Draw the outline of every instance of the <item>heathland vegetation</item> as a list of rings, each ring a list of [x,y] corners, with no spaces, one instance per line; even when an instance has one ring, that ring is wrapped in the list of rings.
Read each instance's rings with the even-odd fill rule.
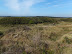
[[[20,24],[33,24],[46,23],[57,23],[61,21],[70,22],[72,22],[72,19],[70,18],[61,18],[49,17],[5,17],[0,19],[0,24],[4,25],[2,24],[6,25],[7,24],[13,25]]]
[[[63,18],[57,17],[59,18],[55,17],[4,17],[0,19],[0,54],[72,54],[72,18]]]
[[[48,17],[5,17],[1,19],[0,20],[0,24],[8,24],[12,25],[19,24],[32,24],[45,23],[57,23],[59,21],[57,19]]]

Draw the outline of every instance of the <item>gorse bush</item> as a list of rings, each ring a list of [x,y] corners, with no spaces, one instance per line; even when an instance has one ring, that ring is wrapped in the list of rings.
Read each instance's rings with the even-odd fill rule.
[[[48,22],[51,23],[58,23],[58,20],[54,18],[44,17],[5,17],[1,19],[0,20],[0,24],[5,24],[3,25],[10,24],[14,25],[17,24],[35,24]]]
[[[9,24],[13,25],[18,24],[32,24],[45,23],[57,23],[61,21],[70,22],[72,22],[72,19],[70,18],[62,18],[58,19],[60,18],[50,17],[5,17],[0,19],[0,24],[5,24],[3,25]]]

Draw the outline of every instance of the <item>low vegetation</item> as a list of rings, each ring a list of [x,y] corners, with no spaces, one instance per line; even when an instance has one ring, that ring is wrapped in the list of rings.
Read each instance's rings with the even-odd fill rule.
[[[58,18],[42,17],[3,17],[5,18],[1,18],[0,21],[0,54],[72,54],[72,24],[71,20],[69,21],[64,21],[69,19],[65,18],[67,19],[63,18]]]
[[[4,24],[4,25],[8,24],[12,25],[19,24],[34,24],[43,23],[47,23],[45,22],[50,23],[58,23],[58,20],[54,18],[44,17],[5,17],[1,19],[0,20],[0,24]]]

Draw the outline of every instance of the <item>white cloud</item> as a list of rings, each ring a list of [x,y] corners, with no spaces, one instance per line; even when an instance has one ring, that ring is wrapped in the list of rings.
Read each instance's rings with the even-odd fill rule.
[[[20,8],[18,1],[19,0],[5,0],[6,4],[6,6],[10,8],[15,10],[19,10]]]
[[[16,10],[20,10],[24,9],[26,11],[30,10],[31,7],[36,4],[44,1],[45,0],[21,0],[23,1],[19,0],[5,0],[6,4],[6,6],[12,9]]]

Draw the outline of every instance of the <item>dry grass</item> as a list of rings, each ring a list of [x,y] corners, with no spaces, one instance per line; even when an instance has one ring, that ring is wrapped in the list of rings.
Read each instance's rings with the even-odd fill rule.
[[[54,25],[45,25],[41,24],[29,26],[26,26],[26,27],[23,25],[19,26],[21,25],[17,26],[15,26],[15,27],[7,31],[4,37],[3,37],[0,39],[4,42],[3,43],[2,47],[11,48],[12,46],[16,46],[17,47],[18,46],[23,48],[20,49],[24,48],[23,51],[19,52],[22,53],[27,54],[25,53],[30,54],[72,54],[72,50],[71,52],[72,48],[72,45],[71,47],[72,42],[70,42],[72,38],[72,24],[67,22],[61,22],[60,24]],[[67,43],[69,40],[70,44]],[[66,36],[68,39],[65,39]],[[6,52],[9,50],[8,48]],[[69,49],[68,47],[69,45]]]

